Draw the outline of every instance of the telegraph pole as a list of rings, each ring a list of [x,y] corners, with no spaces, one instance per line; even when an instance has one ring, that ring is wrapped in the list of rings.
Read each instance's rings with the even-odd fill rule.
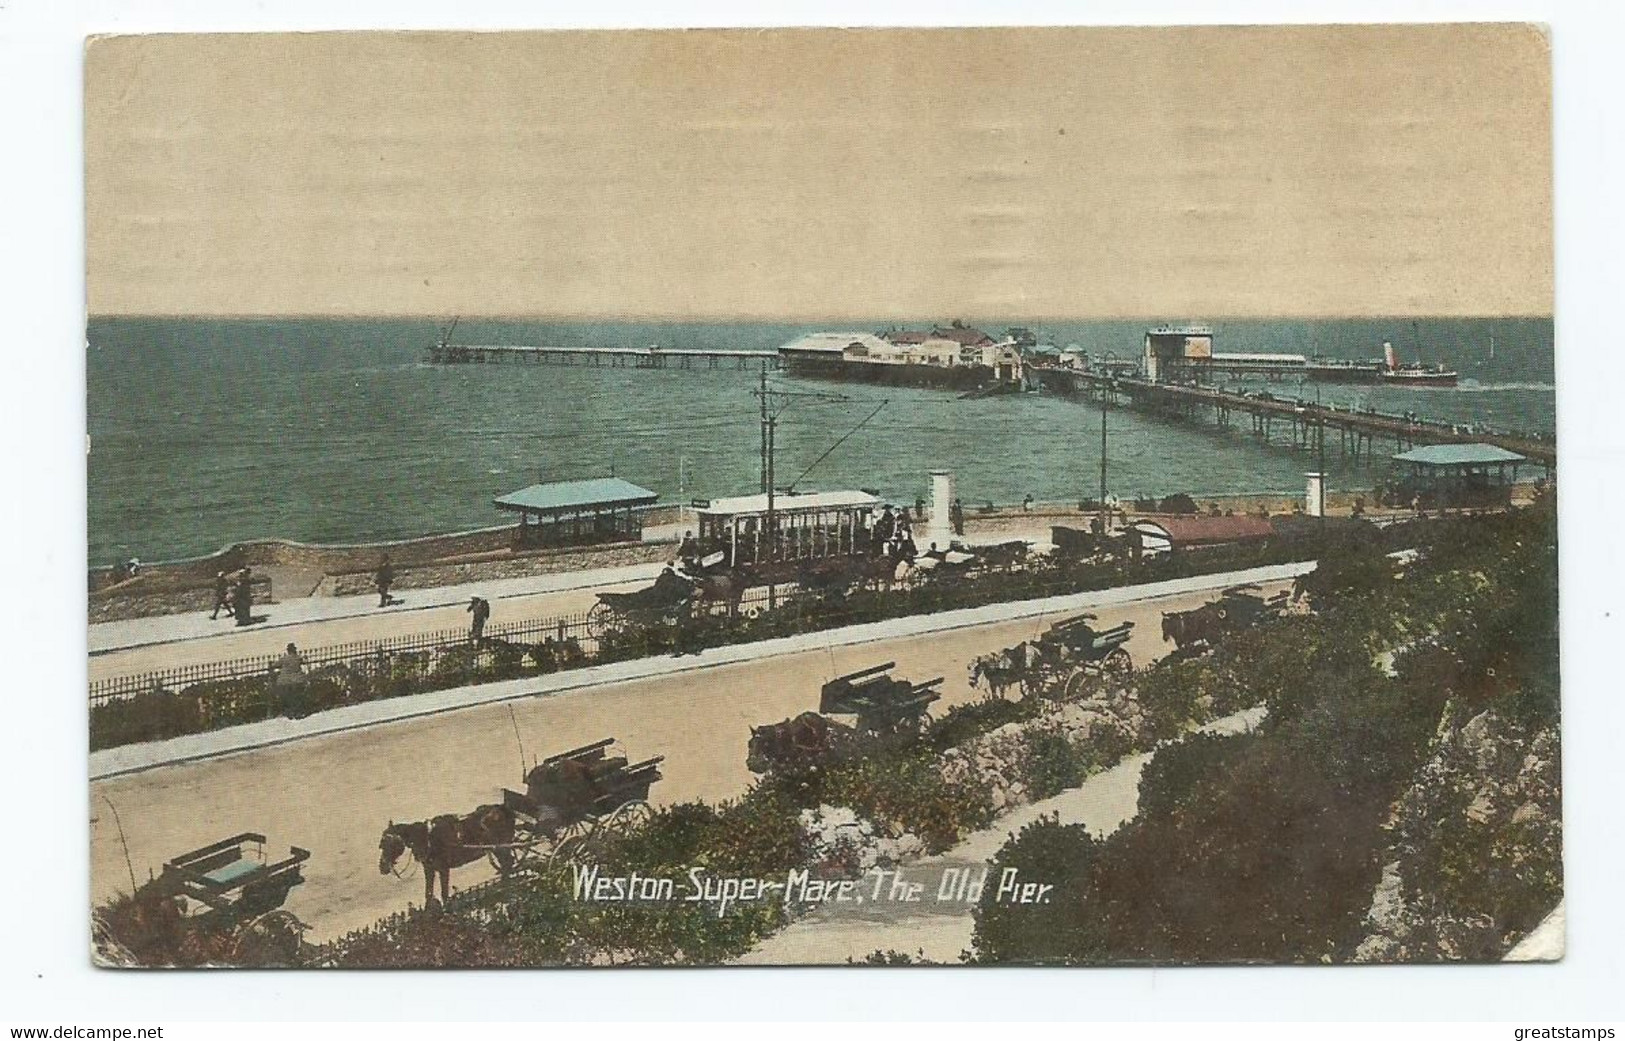
[[[1109,388],[1102,388],[1101,403],[1102,408],[1101,415],[1100,478],[1099,500],[1101,527],[1100,533],[1102,537],[1108,534],[1110,520],[1107,503],[1107,413]]]
[[[769,405],[767,386],[767,362],[761,364],[759,389],[761,432],[761,461],[760,465],[761,483],[761,492],[766,493],[770,491],[769,468],[769,446],[768,439]]]
[[[764,362],[760,375],[759,388],[756,393],[760,400],[761,446],[761,488],[766,497],[766,509],[758,541],[758,561],[767,563],[769,602],[769,610],[776,608],[776,584],[773,565],[776,561],[778,544],[775,477],[775,444],[777,419],[791,405],[793,398],[827,402],[848,401],[844,395],[779,391],[769,391],[767,384],[767,368]],[[766,547],[765,554],[762,548],[764,539]]]

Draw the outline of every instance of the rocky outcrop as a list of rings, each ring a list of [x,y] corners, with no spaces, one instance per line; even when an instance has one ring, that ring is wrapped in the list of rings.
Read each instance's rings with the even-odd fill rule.
[[[893,838],[849,807],[821,805],[800,811],[798,820],[808,851],[808,864],[823,877],[855,877],[877,867],[892,867],[920,857],[926,852],[925,843],[917,836],[907,832]]]
[[[1095,765],[1104,765],[1140,744],[1148,735],[1146,718],[1136,698],[1127,690],[1101,691],[1081,702],[1062,703],[1032,720],[1009,723],[941,754],[941,767],[945,781],[987,786],[991,791],[993,810],[999,813],[1033,800],[1034,760],[1059,741],[1074,754],[1092,760]]]
[[[1555,726],[1532,727],[1487,709],[1460,723],[1447,711],[1431,756],[1395,806],[1388,828],[1392,837],[1388,857],[1365,919],[1366,936],[1353,955],[1355,962],[1498,960],[1549,912],[1561,897],[1561,817],[1558,737]]]

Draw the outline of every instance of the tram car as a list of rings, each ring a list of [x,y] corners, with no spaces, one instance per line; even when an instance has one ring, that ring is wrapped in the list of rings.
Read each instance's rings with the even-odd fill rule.
[[[695,501],[699,532],[683,549],[688,571],[760,571],[772,565],[790,570],[809,562],[869,557],[872,553],[871,536],[873,519],[884,506],[879,498],[862,490],[795,493],[775,493],[770,514],[767,494],[761,494]]]

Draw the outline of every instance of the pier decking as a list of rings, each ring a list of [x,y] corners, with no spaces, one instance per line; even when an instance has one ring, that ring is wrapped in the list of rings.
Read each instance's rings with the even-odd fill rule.
[[[440,345],[431,348],[429,361],[439,364],[478,364],[510,361],[603,367],[667,368],[696,369],[698,362],[711,369],[721,368],[731,361],[734,368],[743,369],[764,365],[773,370],[781,367],[777,352],[701,348],[670,349],[653,346],[647,348],[530,346],[526,345]]]
[[[1269,441],[1280,428],[1290,432],[1296,447],[1315,449],[1330,448],[1326,430],[1336,430],[1341,454],[1371,458],[1375,443],[1392,440],[1397,452],[1423,445],[1487,443],[1515,452],[1552,470],[1556,462],[1556,442],[1517,435],[1476,430],[1419,416],[1401,416],[1284,399],[1265,393],[1252,395],[1199,386],[1169,384],[1137,378],[1044,366],[1031,367],[1044,387],[1187,420],[1210,416],[1220,428],[1231,428],[1233,413],[1248,415],[1255,435]]]

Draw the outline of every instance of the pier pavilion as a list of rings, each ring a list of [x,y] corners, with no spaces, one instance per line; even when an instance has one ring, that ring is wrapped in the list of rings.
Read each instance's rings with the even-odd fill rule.
[[[525,547],[564,546],[623,541],[637,541],[642,539],[643,514],[655,504],[658,494],[619,478],[609,478],[535,484],[494,499],[494,505],[500,510],[519,514],[518,544]]]

